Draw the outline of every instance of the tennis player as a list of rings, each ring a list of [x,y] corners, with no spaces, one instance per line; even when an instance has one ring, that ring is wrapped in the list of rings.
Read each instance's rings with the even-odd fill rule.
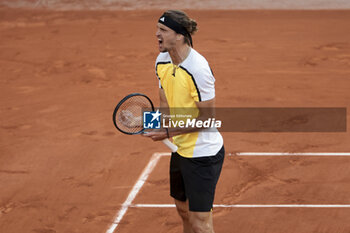
[[[205,129],[183,128],[171,128],[143,135],[156,141],[171,137],[178,148],[177,153],[172,153],[170,165],[170,195],[174,198],[177,210],[183,220],[183,233],[213,233],[212,210],[216,185],[220,175],[225,153],[222,136],[217,130],[209,132]],[[205,114],[215,109],[215,79],[206,59],[193,49],[192,34],[197,31],[197,23],[188,17],[184,12],[176,10],[168,10],[158,20],[156,35],[158,40],[160,53],[156,60],[156,74],[159,80],[160,108],[197,108],[201,115],[197,118],[205,118]]]

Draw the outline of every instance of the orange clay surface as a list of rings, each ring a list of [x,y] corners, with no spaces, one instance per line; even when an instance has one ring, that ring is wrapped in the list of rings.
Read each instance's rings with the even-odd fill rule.
[[[2,7],[0,13],[0,233],[106,233],[125,199],[154,152],[167,151],[165,146],[142,137],[123,135],[114,129],[111,116],[116,103],[127,94],[134,92],[146,93],[158,104],[157,92],[158,82],[154,73],[154,62],[158,53],[155,35],[156,21],[163,11],[94,11],[65,12],[12,10]],[[191,11],[186,12],[199,23],[199,31],[194,37],[194,47],[207,58],[215,74],[217,106],[234,107],[350,107],[350,11]],[[217,190],[215,204],[350,204],[350,157],[249,157],[227,156]],[[350,233],[350,208],[214,208],[214,224],[217,233],[235,232],[240,233]],[[223,133],[227,154],[238,152],[350,152],[350,133]],[[124,233],[181,232],[181,222],[174,208],[129,208],[115,232]],[[173,204],[168,194],[168,157],[162,157],[133,203]]]

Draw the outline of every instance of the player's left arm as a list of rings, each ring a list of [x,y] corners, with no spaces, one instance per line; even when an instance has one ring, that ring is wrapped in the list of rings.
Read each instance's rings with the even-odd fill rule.
[[[169,137],[168,136],[171,137],[183,134],[195,132],[202,130],[202,128],[198,128],[194,127],[195,128],[168,128],[168,133],[164,130],[160,131],[153,131],[143,136],[146,136],[152,138],[152,140],[157,141],[162,140]],[[205,101],[197,102],[196,103],[200,115],[195,119],[204,121],[215,116],[215,98],[213,98],[213,99]]]
[[[199,116],[195,119],[198,121],[204,121],[209,119],[215,117],[215,98],[208,100],[199,102],[195,102],[197,107],[199,111]],[[195,128],[169,128],[169,136],[171,137],[176,136],[182,134],[190,133],[195,132],[202,130],[202,128],[198,128],[194,127]]]

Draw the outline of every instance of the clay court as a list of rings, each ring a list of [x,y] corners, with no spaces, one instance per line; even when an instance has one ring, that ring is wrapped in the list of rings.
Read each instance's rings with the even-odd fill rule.
[[[158,105],[158,82],[154,72],[154,64],[158,51],[155,34],[156,22],[163,11],[153,6],[132,8],[125,3],[110,10],[102,9],[82,9],[71,11],[57,6],[58,12],[39,4],[36,8],[15,8],[0,1],[0,185],[0,233],[72,233],[181,232],[182,226],[168,191],[169,150],[161,143],[154,143],[142,136],[127,136],[117,131],[112,124],[112,112],[119,100],[129,93],[138,92],[146,94]],[[185,11],[198,22],[199,30],[193,38],[194,48],[207,58],[216,77],[216,103],[218,107],[335,107],[348,108],[350,104],[350,10],[339,9],[289,10],[262,10],[206,9],[190,9]],[[329,133],[253,133],[223,132],[226,156],[222,174],[217,188],[214,211],[214,226],[217,233],[235,232],[244,233],[350,233],[350,135],[348,131]],[[33,5],[36,1],[26,1]]]

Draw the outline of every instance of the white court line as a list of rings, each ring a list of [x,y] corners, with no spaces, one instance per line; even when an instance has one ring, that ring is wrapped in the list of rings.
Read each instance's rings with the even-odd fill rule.
[[[227,153],[227,156],[274,156],[313,156],[317,157],[328,156],[343,156],[345,157],[350,156],[350,152],[237,152],[235,153]],[[163,152],[161,153],[157,153],[160,154],[162,156],[170,156],[171,154],[172,153]]]
[[[154,154],[153,154],[148,164],[145,168],[135,184],[129,194],[127,198],[122,205],[112,224],[106,232],[107,233],[113,233],[122,219],[138,193],[144,184],[148,177],[150,173],[151,173],[158,162],[160,157],[163,156],[168,155],[168,153],[156,153]]]
[[[239,152],[233,153],[229,152],[228,154],[227,152],[227,156],[274,156],[313,156],[317,157],[328,156],[346,156],[344,157],[350,156],[350,152]],[[158,153],[159,155],[164,156],[170,156],[171,154],[172,153],[163,152],[162,153]]]
[[[213,207],[216,208],[350,208],[350,205],[344,204],[292,204],[238,204],[230,205],[214,204]],[[176,206],[173,204],[134,204],[129,207],[148,208],[173,208]]]
[[[296,152],[238,152],[233,154],[231,153],[227,154],[230,156],[350,156],[350,153],[346,152],[308,152],[304,153]]]
[[[156,153],[152,155],[152,156],[148,164],[145,168],[130,192],[127,198],[122,205],[114,220],[112,224],[106,232],[107,233],[113,233],[117,227],[127,211],[129,207],[141,207],[164,208],[170,208],[176,206],[172,204],[157,205],[149,204],[137,204],[133,205],[132,203],[138,193],[144,184],[150,174],[162,156],[170,156],[172,153]],[[350,153],[344,152],[345,153],[329,152],[325,153],[323,152],[301,153],[275,152],[238,152],[233,154],[228,152],[228,156],[350,156]],[[309,208],[350,208],[350,205],[214,205],[214,207],[233,208],[284,208],[288,207]]]

